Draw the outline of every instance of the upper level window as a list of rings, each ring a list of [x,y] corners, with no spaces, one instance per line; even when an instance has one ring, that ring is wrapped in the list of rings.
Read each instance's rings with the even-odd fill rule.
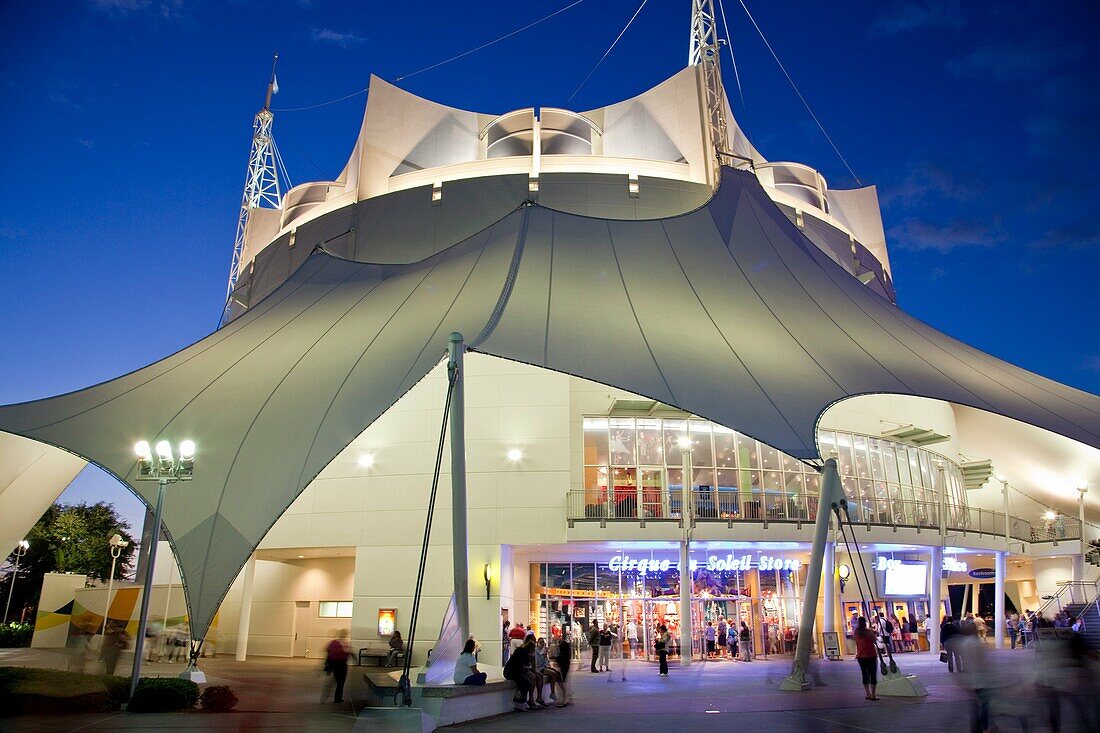
[[[318,617],[323,618],[351,618],[353,601],[319,601]]]

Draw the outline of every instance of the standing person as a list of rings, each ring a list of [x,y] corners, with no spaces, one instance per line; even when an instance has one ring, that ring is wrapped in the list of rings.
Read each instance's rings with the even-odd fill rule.
[[[609,665],[610,653],[612,645],[617,636],[609,626],[605,625],[598,638],[599,662],[600,671],[609,671]]]
[[[658,625],[658,630],[657,638],[655,642],[655,650],[659,659],[659,676],[668,676],[668,666],[667,661],[669,637],[667,626],[663,625]]]
[[[477,663],[474,653],[477,643],[474,639],[470,637],[464,646],[463,651],[456,662],[453,678],[454,683],[459,685],[482,686],[486,684],[487,674],[478,670]]]
[[[402,637],[399,630],[395,629],[389,640],[389,650],[385,662],[385,667],[392,667],[396,665],[396,661],[399,654],[404,651],[404,645]]]
[[[751,633],[745,621],[741,621],[741,626],[739,634],[739,643],[741,655],[741,660],[747,662],[751,661]]]
[[[724,656],[727,643],[727,631],[728,629],[726,619],[722,617],[718,620],[717,631],[717,636],[716,645],[718,656]]]
[[[1019,616],[1014,611],[1008,618],[1006,622],[1006,626],[1009,637],[1012,651],[1016,648],[1018,632],[1018,626]]]
[[[572,702],[571,687],[567,682],[569,672],[572,659],[572,645],[568,633],[564,633],[559,643],[557,654],[554,661],[560,678],[559,686],[561,691],[560,697],[558,698],[557,707],[563,708]]]
[[[342,629],[338,638],[332,640],[327,647],[324,671],[331,674],[335,686],[334,703],[343,703],[343,691],[347,675],[348,659],[351,653],[348,641],[349,633],[348,629]],[[327,683],[322,696],[322,701],[327,698]]]
[[[706,646],[706,656],[711,659],[715,654],[717,632],[712,621],[707,621],[706,627],[704,631],[704,635]]]
[[[502,666],[507,663],[510,651],[510,629],[511,623],[507,620],[502,621]]]
[[[730,619],[727,637],[728,654],[730,658],[736,660],[738,655],[738,632],[732,619]]]
[[[600,630],[598,622],[593,622],[590,628],[587,636],[587,640],[590,647],[591,655],[591,659],[590,672],[597,673],[597,664],[599,656]]]
[[[111,626],[103,640],[100,654],[105,666],[105,674],[110,676],[114,675],[118,660],[122,650],[128,648],[128,638],[124,631],[118,626]]]
[[[963,671],[961,667],[961,661],[958,656],[956,646],[956,638],[960,633],[960,627],[951,616],[945,616],[941,625],[940,634],[940,639],[947,657],[947,661],[949,673],[953,673],[957,669],[960,673]]]
[[[866,694],[866,700],[878,700],[876,695],[878,656],[875,633],[870,630],[864,617],[859,617],[854,635],[856,646],[856,658],[861,671],[862,681]]]
[[[638,632],[638,626],[632,617],[626,625],[626,635],[630,652],[630,659],[634,659],[639,645]]]
[[[620,632],[620,628],[618,623],[613,622],[607,627],[614,639],[613,649],[615,658],[621,658],[622,648],[619,640],[621,637]]]

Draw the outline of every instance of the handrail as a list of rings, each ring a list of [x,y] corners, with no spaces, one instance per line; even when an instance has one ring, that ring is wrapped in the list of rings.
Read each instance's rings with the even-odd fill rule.
[[[695,521],[811,523],[816,520],[819,499],[817,495],[803,492],[787,493],[780,490],[762,490],[755,487],[749,491],[702,489],[692,489],[693,515]],[[679,490],[671,491],[663,487],[637,486],[575,490],[567,491],[567,520],[572,521],[676,521],[680,520],[681,499]],[[876,497],[849,497],[848,505],[854,523],[870,526],[909,527],[939,531],[939,502]],[[950,531],[1005,536],[1005,513],[996,510],[947,504],[945,526]],[[1010,538],[1031,542],[1074,540],[1080,537],[1080,526],[1068,520],[1056,528],[1036,527],[1024,519],[1009,515]]]
[[[1052,597],[1047,599],[1037,611],[1048,618],[1047,613],[1055,605],[1060,612],[1065,606],[1081,604],[1085,607],[1096,603],[1100,609],[1100,578],[1090,581],[1062,581],[1058,583],[1059,589]],[[1064,596],[1068,590],[1069,596],[1068,604],[1064,602]],[[1078,588],[1080,592],[1080,600],[1078,600]],[[1089,598],[1090,590],[1092,598]]]

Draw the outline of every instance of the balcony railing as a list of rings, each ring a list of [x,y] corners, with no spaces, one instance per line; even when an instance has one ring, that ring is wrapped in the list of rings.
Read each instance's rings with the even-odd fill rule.
[[[802,524],[816,521],[819,504],[818,495],[754,491],[742,492],[696,489],[691,492],[692,513],[696,522],[749,522]],[[567,517],[568,521],[680,522],[682,503],[680,490],[642,487],[636,491],[594,489],[567,491]],[[935,502],[869,497],[847,499],[852,523],[870,526],[906,527],[938,531],[940,506]],[[991,509],[950,505],[946,506],[945,522],[947,531],[1003,536],[1005,532],[1005,514]],[[1021,518],[1009,516],[1009,534],[1013,539],[1034,542],[1080,539],[1080,528],[1076,519],[1064,517],[1042,525],[1034,525]]]

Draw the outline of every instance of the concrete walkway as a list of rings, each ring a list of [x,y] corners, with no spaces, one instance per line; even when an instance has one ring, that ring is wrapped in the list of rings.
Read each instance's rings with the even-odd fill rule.
[[[571,671],[576,703],[568,708],[517,713],[443,730],[531,733],[542,730],[675,733],[699,730],[748,730],[754,733],[784,733],[788,731],[927,733],[968,732],[972,695],[932,654],[908,654],[897,657],[903,671],[917,674],[931,694],[924,698],[865,700],[855,661],[816,663],[823,686],[803,693],[779,693],[776,687],[790,669],[790,657],[741,663],[727,662],[695,663],[691,668],[672,667],[669,678],[658,677],[655,664],[614,660],[612,673],[591,674],[586,667]],[[114,714],[19,717],[0,719],[0,729],[14,733],[109,731],[307,731],[351,733],[366,696],[362,672],[379,673],[375,668],[350,667],[345,705],[319,701],[326,677],[320,673],[321,660],[254,658],[241,664],[226,656],[202,662],[209,684],[229,684],[242,701],[234,713]],[[1032,651],[990,652],[990,659],[1034,730],[1048,730],[1045,703],[1025,679],[1035,657]],[[65,667],[64,655],[36,650],[0,650],[0,666]],[[1062,730],[1071,733],[1086,731],[1066,700]],[[147,669],[149,674],[179,674],[182,665],[153,664]],[[996,719],[1001,731],[1022,730],[1017,717]]]

